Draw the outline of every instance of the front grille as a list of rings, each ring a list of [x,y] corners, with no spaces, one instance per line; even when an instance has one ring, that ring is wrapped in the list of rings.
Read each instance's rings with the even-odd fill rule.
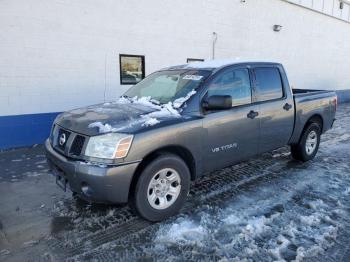
[[[54,149],[60,153],[67,156],[72,157],[76,157],[81,156],[85,144],[87,140],[85,136],[67,130],[57,125],[55,125],[53,129],[51,141],[52,141],[52,145]]]
[[[81,154],[85,141],[85,137],[80,135],[76,135],[76,136],[69,151],[71,155],[79,156]]]

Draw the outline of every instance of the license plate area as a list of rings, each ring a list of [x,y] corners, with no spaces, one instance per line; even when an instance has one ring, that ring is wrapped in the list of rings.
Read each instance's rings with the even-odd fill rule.
[[[53,172],[56,178],[56,183],[65,193],[67,189],[67,185],[68,181],[65,177],[63,171],[58,170],[56,167],[54,169],[53,167]]]

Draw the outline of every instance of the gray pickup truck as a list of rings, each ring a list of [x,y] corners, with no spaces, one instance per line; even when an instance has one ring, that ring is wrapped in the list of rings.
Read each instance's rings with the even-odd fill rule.
[[[302,161],[313,159],[319,147],[321,134],[331,128],[334,122],[338,98],[334,92],[328,91],[291,89],[283,67],[280,63],[262,62],[218,62],[214,60],[171,67],[155,72],[131,88],[121,97],[115,101],[74,110],[60,114],[54,122],[49,139],[45,142],[48,163],[56,177],[56,183],[66,191],[67,185],[73,193],[86,200],[95,202],[124,203],[129,202],[141,216],[151,221],[159,221],[177,213],[185,201],[190,189],[190,183],[199,177],[212,171],[244,161],[259,154],[285,146],[290,145],[293,158]]]

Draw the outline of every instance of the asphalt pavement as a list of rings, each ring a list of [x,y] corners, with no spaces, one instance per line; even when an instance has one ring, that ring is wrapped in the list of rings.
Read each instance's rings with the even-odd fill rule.
[[[192,186],[189,198],[180,214],[161,223],[151,223],[136,216],[127,205],[112,205],[92,204],[82,201],[63,191],[55,185],[55,179],[48,169],[42,145],[0,152],[0,261],[104,261],[153,260],[181,261],[185,260],[230,261],[320,261],[350,261],[350,104],[339,105],[335,127],[322,136],[319,152],[314,160],[304,163],[292,160],[288,146],[243,163],[217,171],[196,181]]]

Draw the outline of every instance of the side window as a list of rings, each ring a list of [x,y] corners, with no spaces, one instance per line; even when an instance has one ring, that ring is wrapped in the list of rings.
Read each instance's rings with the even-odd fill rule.
[[[214,80],[210,85],[208,91],[208,96],[217,95],[230,95],[232,98],[232,105],[235,106],[251,103],[251,88],[249,74],[248,69],[231,69],[233,70],[228,70],[217,76]]]
[[[278,69],[276,68],[271,68],[265,67],[267,68],[258,68],[254,69],[256,81],[256,89],[257,101],[264,101],[281,98],[283,95],[283,91],[281,77]]]

